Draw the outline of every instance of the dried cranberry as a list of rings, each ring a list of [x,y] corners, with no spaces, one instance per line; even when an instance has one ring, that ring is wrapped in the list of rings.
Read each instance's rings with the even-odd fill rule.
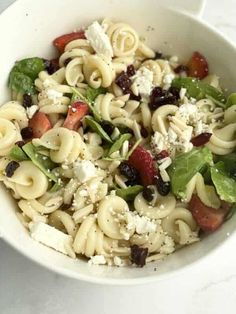
[[[24,141],[18,141],[14,144],[21,148],[22,147],[26,144],[25,143]]]
[[[137,245],[132,245],[131,248],[131,256],[130,258],[132,263],[134,263],[138,266],[142,267],[146,264],[146,260],[148,253],[148,248],[142,248]]]
[[[24,94],[23,97],[23,102],[22,104],[24,108],[27,108],[32,106],[33,104],[31,96],[27,94]]]
[[[133,94],[131,91],[130,94],[129,100],[133,100],[140,101],[141,100],[141,96],[139,94],[138,96]]]
[[[22,129],[21,132],[22,138],[25,140],[31,139],[33,136],[33,129],[30,127],[26,127]]]
[[[121,88],[123,92],[127,94],[128,93],[130,93],[130,87],[132,83],[128,75],[123,71],[117,76],[117,77],[115,81],[116,84]]]
[[[167,92],[169,91],[164,91],[159,87],[155,87],[157,88],[154,88],[150,97],[149,107],[151,110],[155,110],[161,106],[168,104],[174,104],[176,101],[177,100],[175,96],[169,93]]]
[[[213,135],[210,133],[204,132],[206,133],[201,133],[201,134],[191,139],[191,143],[196,147],[197,147],[201,146],[205,144],[209,141],[211,136]]]
[[[143,198],[149,202],[151,202],[153,199],[153,190],[149,187],[144,187],[142,194]]]
[[[174,70],[174,71],[176,74],[180,74],[184,72],[187,73],[188,73],[189,69],[188,66],[184,65],[181,65],[177,66]]]
[[[165,158],[169,156],[169,155],[168,151],[164,150],[163,149],[160,153],[155,156],[156,161],[157,160],[160,160]]]
[[[114,125],[110,122],[105,120],[103,121],[102,121],[101,125],[103,129],[109,136],[113,133],[114,129]]]
[[[19,163],[15,161],[10,161],[12,162],[9,162],[5,169],[6,176],[8,177],[12,177],[12,175],[13,175],[15,171],[20,165]]]
[[[125,162],[123,162],[119,165],[119,169],[120,173],[130,180],[132,181],[136,181],[137,183],[139,176],[139,174],[137,170],[132,166]]]
[[[165,196],[169,194],[170,190],[170,183],[168,182],[164,182],[162,178],[160,177],[162,176],[158,176],[156,179],[156,184],[157,190],[160,195]]]
[[[171,86],[168,91],[169,93],[176,97],[176,99],[179,99],[180,97],[179,93],[179,89],[176,88]]]
[[[53,59],[51,60],[44,60],[44,63],[45,69],[50,75],[54,73],[60,68],[59,65],[58,59]]]
[[[132,64],[127,67],[127,71],[126,72],[129,77],[130,77],[134,76],[136,72],[134,67]]]
[[[147,129],[142,125],[141,126],[141,130],[140,131],[141,135],[143,138],[147,138],[149,135],[149,133]]]

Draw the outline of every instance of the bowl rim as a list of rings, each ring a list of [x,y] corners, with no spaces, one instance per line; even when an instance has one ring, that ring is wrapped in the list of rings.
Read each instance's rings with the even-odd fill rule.
[[[217,251],[223,248],[223,247],[227,241],[227,238],[221,242],[215,247],[208,252],[207,254],[192,262],[184,266],[179,269],[171,270],[167,273],[161,274],[155,273],[151,276],[124,279],[122,278],[115,278],[95,277],[92,275],[86,275],[59,266],[52,265],[45,261],[39,260],[27,251],[23,250],[18,246],[17,242],[14,238],[8,237],[8,234],[4,233],[1,229],[1,221],[0,224],[0,239],[4,240],[4,242],[8,244],[23,256],[28,258],[28,259],[36,264],[41,266],[47,270],[60,275],[68,278],[85,282],[90,283],[101,285],[118,286],[129,286],[147,284],[161,281],[170,279],[172,277],[183,274],[184,271],[192,269],[197,267],[197,263],[199,266],[205,259],[213,254]],[[206,28],[212,33],[220,38],[224,43],[226,45],[234,50],[236,56],[236,46],[229,37],[225,35],[210,24],[210,23],[195,15],[185,11],[181,11],[175,8],[176,9],[168,7],[164,7],[167,11],[171,11],[185,19],[191,20],[195,23],[200,24],[205,28]],[[20,4],[21,5],[29,0],[17,0],[9,5],[0,15],[0,21],[3,16],[10,14],[12,10]],[[106,267],[108,266],[94,265],[87,267]],[[236,230],[231,233],[229,237],[231,238],[236,231]]]

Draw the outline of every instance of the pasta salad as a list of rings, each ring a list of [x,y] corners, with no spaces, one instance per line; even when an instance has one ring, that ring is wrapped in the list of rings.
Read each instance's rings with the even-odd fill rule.
[[[161,260],[181,247],[200,241],[200,234],[213,232],[234,214],[236,198],[236,93],[226,97],[216,75],[210,74],[207,59],[199,52],[195,51],[187,62],[180,62],[177,56],[167,56],[148,47],[130,25],[105,19],[100,23],[95,21],[85,29],[60,36],[53,41],[59,56],[52,60],[35,57],[18,60],[10,71],[8,84],[13,99],[0,107],[0,179],[16,200],[18,207],[16,214],[33,239],[72,258],[85,256],[91,264],[103,264],[118,266],[136,265],[142,267],[148,262]]]

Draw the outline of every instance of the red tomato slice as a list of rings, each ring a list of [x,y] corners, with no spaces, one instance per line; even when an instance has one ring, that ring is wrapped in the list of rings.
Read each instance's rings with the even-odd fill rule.
[[[217,209],[206,206],[200,199],[197,195],[193,195],[191,200],[189,204],[189,208],[192,213],[193,216],[200,228],[204,231],[208,232],[212,232],[219,228],[222,224],[224,220],[226,213],[227,215],[228,210],[224,209]]]
[[[51,122],[50,121],[46,114],[41,112],[38,112],[34,114],[34,115],[29,121],[29,127],[31,127],[33,131],[33,137],[35,138],[39,138],[47,131],[52,128]]]
[[[61,53],[63,53],[66,45],[70,42],[77,39],[85,39],[85,35],[84,31],[77,31],[79,32],[75,32],[67,34],[60,36],[55,39],[54,38],[53,44],[58,50]]]
[[[205,78],[208,75],[209,71],[208,63],[206,59],[203,55],[196,51],[197,52],[194,52],[187,65],[188,69],[188,75],[192,77],[195,77],[201,79]]]
[[[80,124],[81,119],[89,112],[89,108],[87,104],[79,101],[74,103],[69,107],[68,111],[67,116],[64,122],[63,127],[73,130],[77,130]]]

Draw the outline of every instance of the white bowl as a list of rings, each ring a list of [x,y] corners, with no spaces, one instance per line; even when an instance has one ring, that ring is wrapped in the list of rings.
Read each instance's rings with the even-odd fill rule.
[[[55,52],[51,44],[55,37],[87,24],[94,20],[105,17],[130,23],[141,35],[146,37],[149,44],[154,48],[172,55],[177,55],[184,59],[188,57],[193,50],[199,50],[209,59],[211,71],[221,77],[223,85],[233,91],[236,85],[235,71],[236,65],[236,48],[208,25],[189,14],[176,12],[166,8],[161,8],[158,0],[88,0],[84,1],[68,0],[19,0],[0,16],[0,30],[1,46],[0,55],[1,65],[0,88],[0,104],[8,100],[10,96],[7,87],[7,79],[9,71],[15,60],[30,56],[41,56],[45,58],[53,57]],[[0,190],[1,205],[0,210],[0,231],[6,241],[23,254],[47,268],[67,276],[96,283],[117,284],[126,284],[143,283],[155,280],[164,279],[168,276],[180,270],[184,271],[187,265],[193,265],[193,272],[198,266],[199,260],[208,256],[214,249],[219,247],[227,238],[227,233],[234,233],[236,217],[225,223],[222,228],[199,243],[178,251],[158,265],[157,271],[154,271],[155,264],[150,264],[143,268],[119,268],[103,266],[89,266],[84,260],[73,260],[42,245],[32,240],[15,215],[15,209],[16,205],[10,194],[1,185]],[[202,1],[191,0],[185,1],[181,0],[175,1],[168,0],[164,3],[179,5],[188,5],[187,9],[192,13],[201,7]],[[147,26],[152,26],[155,30],[147,31]]]

